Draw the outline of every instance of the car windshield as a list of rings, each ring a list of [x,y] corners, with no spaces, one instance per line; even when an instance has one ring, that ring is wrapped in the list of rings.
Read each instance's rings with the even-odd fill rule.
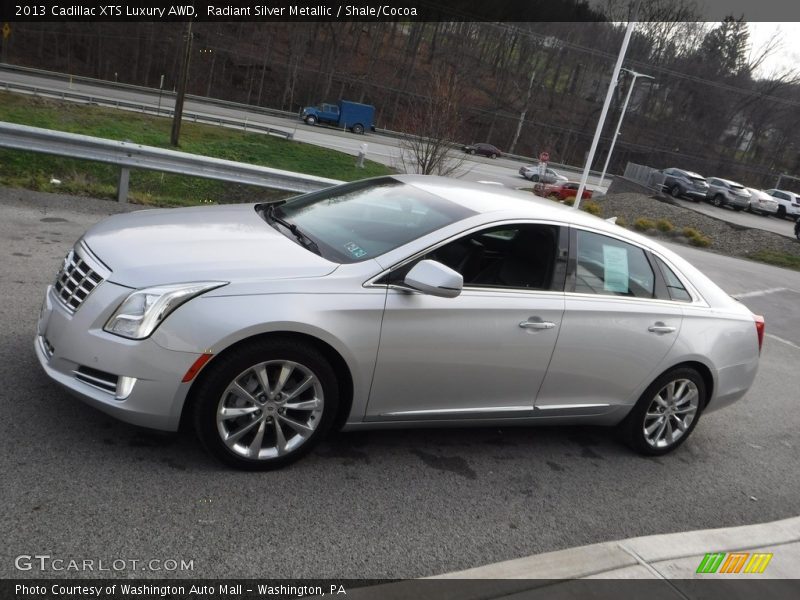
[[[297,197],[277,207],[273,214],[294,227],[315,244],[324,258],[338,263],[354,263],[381,255],[417,238],[474,214],[472,210],[391,178],[381,178],[349,184]],[[258,205],[260,214],[269,222],[268,204]]]

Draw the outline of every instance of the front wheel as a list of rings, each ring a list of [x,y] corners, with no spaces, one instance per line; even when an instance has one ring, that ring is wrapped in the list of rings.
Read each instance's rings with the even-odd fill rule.
[[[646,455],[662,455],[672,451],[685,441],[696,426],[707,400],[705,383],[697,371],[688,367],[678,367],[662,375],[651,384],[643,394],[631,412],[620,425],[620,430],[627,444],[640,453]]]
[[[777,211],[776,216],[781,219],[785,219],[786,215],[786,210],[784,206],[779,206],[778,210]]]
[[[246,470],[268,470],[282,467],[302,457],[314,446],[330,427],[338,408],[338,391],[335,374],[326,359],[313,346],[284,339],[258,341],[241,346],[220,357],[195,389],[194,419],[196,432],[204,447],[219,460],[233,467]]]
[[[364,132],[364,128],[361,124],[357,124],[352,127],[352,132],[356,134],[363,134]]]
[[[305,122],[309,125],[315,125],[317,120],[314,116],[307,116],[305,120]]]
[[[724,202],[723,196],[720,194],[718,194],[714,196],[712,200],[712,204],[717,207],[722,207]]]
[[[679,198],[681,195],[681,190],[679,186],[678,185],[674,185],[670,190],[670,195],[674,198]]]

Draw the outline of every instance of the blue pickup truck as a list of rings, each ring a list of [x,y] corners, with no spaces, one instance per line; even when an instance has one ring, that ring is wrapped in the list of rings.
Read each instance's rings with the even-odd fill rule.
[[[324,103],[317,106],[306,107],[302,110],[300,118],[308,124],[313,125],[320,123],[351,130],[355,134],[363,134],[367,129],[374,131],[374,120],[375,106],[342,100],[337,104]]]

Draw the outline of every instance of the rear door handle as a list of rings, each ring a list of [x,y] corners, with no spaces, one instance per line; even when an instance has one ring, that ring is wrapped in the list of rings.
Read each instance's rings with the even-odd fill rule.
[[[519,323],[519,327],[527,329],[542,330],[555,328],[555,323],[551,322],[547,322],[539,320],[535,321],[528,320],[523,322]]]
[[[648,328],[648,331],[655,333],[661,334],[672,333],[676,331],[676,327],[666,325],[662,322],[657,322]]]

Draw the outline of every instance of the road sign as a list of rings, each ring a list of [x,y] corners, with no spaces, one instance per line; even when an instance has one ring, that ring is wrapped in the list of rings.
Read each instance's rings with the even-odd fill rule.
[[[548,152],[542,151],[539,155],[539,161],[542,162],[548,162],[550,157],[550,156]]]

